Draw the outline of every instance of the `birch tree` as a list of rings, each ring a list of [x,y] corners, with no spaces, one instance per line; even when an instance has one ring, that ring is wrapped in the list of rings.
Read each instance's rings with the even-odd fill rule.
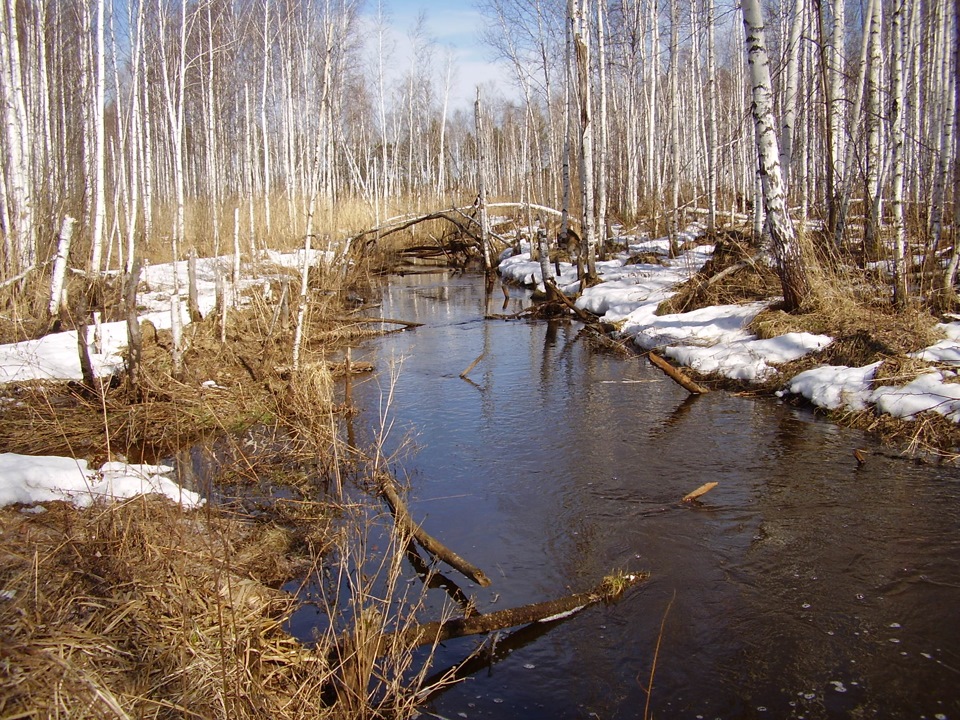
[[[906,141],[903,118],[905,97],[903,76],[904,70],[903,16],[905,9],[905,0],[896,0],[892,17],[892,34],[893,38],[892,65],[891,129],[892,161],[893,172],[891,206],[894,228],[893,297],[894,305],[899,308],[906,307],[909,291],[907,283],[906,260],[906,231],[903,207],[904,173],[905,164],[904,145]]]
[[[707,157],[708,233],[715,234],[717,227],[717,107],[716,57],[715,36],[715,0],[706,0],[707,18]]]
[[[586,261],[585,278],[587,283],[596,282],[596,238],[593,129],[590,72],[590,51],[587,15],[585,11],[586,0],[569,0],[569,12],[577,76],[577,94],[579,99],[581,204],[582,212],[581,262]]]
[[[5,209],[6,235],[13,238],[9,244],[8,263],[12,254],[16,258],[10,269],[16,273],[23,273],[34,267],[37,261],[37,243],[34,212],[34,202],[29,158],[30,134],[27,119],[20,54],[20,42],[16,12],[17,0],[0,0],[0,70],[2,82],[5,141],[4,150],[6,154],[4,165],[6,197]]]
[[[773,91],[760,0],[741,0],[747,57],[752,87],[752,115],[754,120],[757,150],[763,194],[763,202],[784,297],[784,306],[787,311],[801,309],[812,297],[812,290],[800,245],[787,210],[784,184],[780,167],[778,141],[773,114]]]
[[[94,61],[89,65],[95,69],[91,107],[94,133],[93,172],[94,187],[87,190],[93,194],[93,212],[92,243],[90,267],[95,274],[101,270],[101,263],[106,215],[105,160],[105,131],[104,122],[106,74],[105,67],[105,0],[96,0],[96,7]]]

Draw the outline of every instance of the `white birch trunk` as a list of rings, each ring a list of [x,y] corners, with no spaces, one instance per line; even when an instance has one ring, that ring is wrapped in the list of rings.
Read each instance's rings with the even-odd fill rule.
[[[715,5],[714,0],[706,0],[707,6],[707,156],[708,233],[712,234],[716,232],[717,226],[717,147],[718,143],[717,130],[717,96],[715,30]]]
[[[581,263],[586,260],[585,276],[588,282],[596,281],[596,236],[595,197],[591,84],[589,79],[590,65],[589,35],[586,27],[585,0],[570,0],[570,18],[577,71],[580,111],[580,129],[581,143],[580,166],[582,213]]]
[[[785,307],[788,311],[801,308],[812,294],[803,262],[803,258],[786,205],[784,187],[779,161],[778,140],[773,115],[773,95],[760,0],[742,0],[741,5],[746,36],[745,40],[752,85],[752,112],[755,124],[757,148],[767,222],[773,242],[773,249],[783,290]]]
[[[481,93],[478,86],[475,104],[475,123],[477,139],[477,171],[478,193],[478,209],[480,218],[481,240],[481,249],[485,271],[489,273],[492,269],[489,234],[490,230],[487,211],[486,188],[486,139],[484,134],[482,118]]]
[[[14,238],[11,244],[16,257],[14,272],[25,272],[36,265],[37,245],[28,147],[30,142],[26,115],[16,12],[16,0],[0,0],[0,58],[6,141],[6,192],[9,208],[6,219],[9,223],[6,227],[7,233]]]
[[[267,123],[268,90],[271,62],[271,32],[269,22],[270,17],[269,0],[264,0],[264,15],[263,30],[264,40],[260,116],[263,184],[264,220],[264,228],[267,238],[271,236],[271,210],[272,176],[270,144],[270,136]]]
[[[868,107],[865,120],[867,127],[867,173],[864,197],[865,204],[864,251],[868,258],[874,257],[877,251],[880,217],[880,206],[882,174],[881,127],[881,78],[882,74],[881,39],[882,3],[878,2],[871,17],[870,34],[869,66],[867,88]]]
[[[70,215],[64,215],[59,235],[57,252],[54,262],[51,285],[51,292],[48,313],[51,318],[59,316],[63,298],[63,289],[75,221]]]
[[[604,8],[605,0],[598,0],[597,9],[598,60],[600,89],[599,112],[600,116],[599,131],[599,153],[597,187],[597,224],[599,251],[600,259],[606,259],[606,242],[608,237],[607,224],[607,181],[609,161],[609,133],[607,103],[608,98],[607,77],[607,63],[605,33]]]
[[[105,67],[105,0],[96,0],[95,59],[95,72],[94,91],[92,107],[93,127],[95,135],[94,144],[94,197],[91,260],[91,271],[98,274],[101,270],[101,262],[106,214],[105,161],[105,129],[104,124],[106,72]]]
[[[830,116],[831,134],[833,145],[832,151],[834,160],[834,188],[838,187],[845,176],[846,130],[844,119],[846,110],[846,98],[844,90],[845,68],[845,27],[846,23],[845,4],[846,0],[833,0],[833,22],[831,48],[830,84],[831,92]]]
[[[670,45],[669,87],[670,91],[670,132],[671,176],[671,202],[669,228],[669,256],[674,257],[678,251],[677,242],[679,230],[680,178],[681,155],[680,150],[680,103],[679,80],[679,0],[671,0],[670,7],[671,36]]]
[[[937,93],[942,109],[939,118],[939,149],[934,163],[933,174],[933,184],[930,208],[930,235],[933,252],[937,253],[941,248],[943,231],[943,219],[945,212],[946,191],[951,164],[951,152],[954,146],[953,142],[955,110],[954,101],[954,84],[959,80],[948,71],[950,65],[945,58],[940,66],[943,70],[938,81]],[[942,17],[940,22],[945,28],[949,23],[949,17]],[[945,52],[945,56],[953,57]],[[942,12],[946,15],[945,7]]]
[[[893,51],[892,64],[891,142],[893,155],[892,164],[892,189],[891,206],[894,228],[893,301],[895,306],[902,308],[906,306],[908,298],[908,292],[906,264],[906,248],[907,242],[903,208],[904,170],[905,172],[904,145],[906,141],[903,118],[905,99],[903,74],[904,70],[903,27],[902,18],[905,8],[904,3],[895,3],[892,19]]]

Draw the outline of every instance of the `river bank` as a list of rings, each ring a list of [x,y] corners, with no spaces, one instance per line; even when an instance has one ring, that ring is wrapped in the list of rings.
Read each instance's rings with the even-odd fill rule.
[[[655,350],[709,383],[710,379],[722,387],[755,388],[806,402],[841,422],[878,430],[891,441],[946,458],[955,458],[960,440],[960,384],[956,383],[960,360],[960,321],[938,323],[916,310],[897,327],[898,318],[878,308],[867,312],[845,299],[838,299],[834,317],[809,319],[805,324],[832,327],[832,332],[791,331],[790,326],[803,327],[805,320],[776,313],[777,296],[695,308],[685,312],[661,312],[661,306],[713,256],[714,244],[702,244],[700,229],[691,227],[681,238],[685,251],[671,260],[668,239],[644,240],[625,238],[626,249],[597,265],[601,283],[581,289],[574,264],[560,263],[555,283],[566,295],[579,295],[576,305],[615,329],[615,335],[633,344],[641,352]],[[540,266],[526,252],[503,258],[498,269],[504,280],[530,287],[542,286]],[[748,297],[757,297],[757,287],[751,287]]]

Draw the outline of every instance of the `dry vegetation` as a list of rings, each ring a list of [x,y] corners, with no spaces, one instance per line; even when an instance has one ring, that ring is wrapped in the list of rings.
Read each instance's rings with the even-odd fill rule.
[[[188,513],[161,499],[145,498],[82,510],[52,502],[35,514],[19,508],[0,509],[0,717],[196,717],[201,718],[406,717],[411,714],[425,675],[412,669],[411,648],[397,641],[385,648],[378,640],[414,621],[419,598],[418,590],[398,581],[404,540],[385,528],[378,531],[392,539],[372,573],[365,535],[381,524],[378,501],[345,507],[340,487],[344,475],[364,476],[364,458],[340,438],[337,417],[350,409],[335,404],[333,376],[345,368],[335,361],[347,343],[380,332],[375,325],[355,321],[357,299],[370,295],[367,265],[359,264],[349,278],[315,276],[300,371],[290,370],[291,322],[273,322],[275,308],[257,294],[228,315],[225,343],[216,317],[187,326],[183,372],[174,374],[168,332],[146,332],[140,387],[133,391],[120,379],[91,388],[79,383],[29,383],[6,388],[0,442],[5,451],[87,457],[96,462],[123,455],[133,460],[167,457],[196,443],[221,444],[219,473],[210,482],[263,497],[259,505],[248,498]],[[285,582],[340,578],[327,589],[325,612],[336,621],[308,647],[293,639],[285,625],[299,600],[279,589]],[[47,331],[40,323],[31,326],[21,301],[4,334],[22,337]],[[252,427],[266,440],[254,451],[237,434]],[[284,500],[263,490],[284,485]],[[339,598],[336,588],[351,589]]]
[[[11,507],[0,511],[0,625],[4,631],[0,655],[0,715],[6,718],[49,717],[90,718],[350,718],[410,717],[427,668],[411,673],[412,655],[395,631],[414,621],[419,597],[405,597],[398,569],[405,541],[395,537],[378,568],[364,568],[365,536],[374,522],[365,509],[336,507],[327,502],[291,502],[270,521],[257,523],[210,509],[185,513],[166,500],[142,497],[130,501],[80,510],[61,503],[48,503],[43,514],[28,514]],[[348,596],[329,599],[325,611],[335,621],[308,646],[290,636],[285,625],[299,602],[278,587],[291,579],[335,577],[332,587],[350,587]],[[398,618],[394,606],[399,603],[405,614]]]
[[[848,258],[828,249],[824,239],[810,235],[804,239],[806,253],[819,259],[813,278],[816,301],[802,312],[786,313],[775,304],[760,312],[747,328],[759,338],[770,338],[794,331],[829,335],[835,340],[823,350],[777,367],[778,372],[763,383],[744,385],[724,378],[705,378],[713,384],[753,392],[770,392],[781,389],[788,379],[801,372],[824,364],[860,367],[879,362],[872,385],[904,385],[935,366],[908,356],[942,339],[935,314],[918,302],[898,312],[889,301],[889,287],[874,275],[860,269]],[[717,250],[706,266],[657,309],[659,314],[685,312],[712,305],[770,299],[780,293],[779,281],[773,269],[744,235],[730,231],[717,237]],[[915,422],[879,415],[870,410],[857,413],[844,411],[831,414],[836,421],[876,433],[884,441],[907,446],[908,451],[917,451],[953,459],[960,448],[960,427],[936,413],[923,413]]]

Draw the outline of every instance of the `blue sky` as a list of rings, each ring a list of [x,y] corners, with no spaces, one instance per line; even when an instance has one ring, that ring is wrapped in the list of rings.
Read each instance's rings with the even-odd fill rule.
[[[453,53],[456,73],[451,94],[451,104],[460,107],[472,104],[477,86],[492,82],[505,94],[511,94],[509,69],[490,60],[490,52],[483,43],[480,36],[487,22],[472,2],[452,0],[382,0],[392,28],[395,47],[395,63],[404,68],[409,61],[409,43],[407,35],[414,26],[420,13],[424,12],[429,36],[438,44],[433,63],[435,71],[439,75],[443,70],[447,47]],[[372,16],[376,12],[377,0],[367,0],[364,13]]]

